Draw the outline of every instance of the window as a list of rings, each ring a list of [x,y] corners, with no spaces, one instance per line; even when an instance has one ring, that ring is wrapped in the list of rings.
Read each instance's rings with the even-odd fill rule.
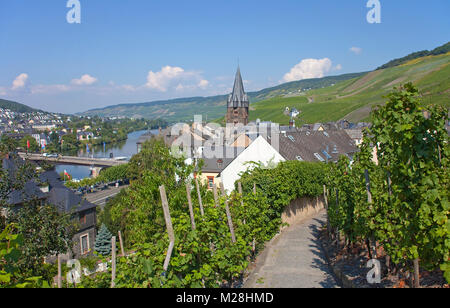
[[[208,185],[209,189],[212,189],[214,184],[214,177],[207,177],[208,179]]]
[[[80,237],[80,242],[81,254],[83,254],[83,255],[88,253],[90,249],[89,248],[89,234],[85,234]]]
[[[83,213],[81,214],[80,215],[80,224],[82,225],[86,224],[86,215],[87,214]]]
[[[321,157],[319,153],[314,153],[314,155],[319,161],[324,162],[325,162],[325,159],[322,157]]]

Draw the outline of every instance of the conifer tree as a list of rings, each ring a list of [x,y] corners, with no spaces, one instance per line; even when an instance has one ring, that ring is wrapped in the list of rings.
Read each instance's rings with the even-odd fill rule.
[[[106,256],[111,254],[111,241],[112,235],[108,229],[107,228],[105,224],[102,224],[95,241],[95,246],[94,248],[96,252],[103,256]]]

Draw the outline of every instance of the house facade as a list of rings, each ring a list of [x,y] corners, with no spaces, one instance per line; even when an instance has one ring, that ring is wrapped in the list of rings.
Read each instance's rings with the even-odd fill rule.
[[[255,167],[254,163],[261,164],[266,166],[268,165],[275,166],[280,162],[285,161],[278,151],[271,146],[262,136],[260,136],[254,141],[244,150],[219,174],[224,187],[227,192],[233,191],[234,189],[235,182],[239,180],[241,172],[244,172]]]

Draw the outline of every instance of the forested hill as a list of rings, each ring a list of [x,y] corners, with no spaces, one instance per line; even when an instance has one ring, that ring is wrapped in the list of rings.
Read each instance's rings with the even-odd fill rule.
[[[450,42],[447,43],[430,51],[429,50],[425,50],[417,52],[412,53],[407,56],[397,59],[395,59],[379,67],[377,70],[384,69],[401,65],[406,63],[412,60],[418,59],[427,56],[434,56],[447,53],[450,52]]]
[[[0,100],[0,108],[7,109],[8,109],[14,112],[27,113],[36,112],[41,110],[37,110],[25,105],[12,101],[1,99]]]

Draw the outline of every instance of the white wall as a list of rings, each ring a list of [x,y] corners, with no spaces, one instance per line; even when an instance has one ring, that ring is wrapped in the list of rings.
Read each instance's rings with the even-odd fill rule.
[[[248,147],[231,163],[222,171],[221,175],[221,179],[223,183],[225,189],[228,193],[234,190],[234,185],[236,181],[240,179],[239,173],[246,171],[253,166],[246,164],[248,162],[259,162],[265,164],[265,165],[272,160],[275,164],[285,160],[264,138],[260,136]]]

